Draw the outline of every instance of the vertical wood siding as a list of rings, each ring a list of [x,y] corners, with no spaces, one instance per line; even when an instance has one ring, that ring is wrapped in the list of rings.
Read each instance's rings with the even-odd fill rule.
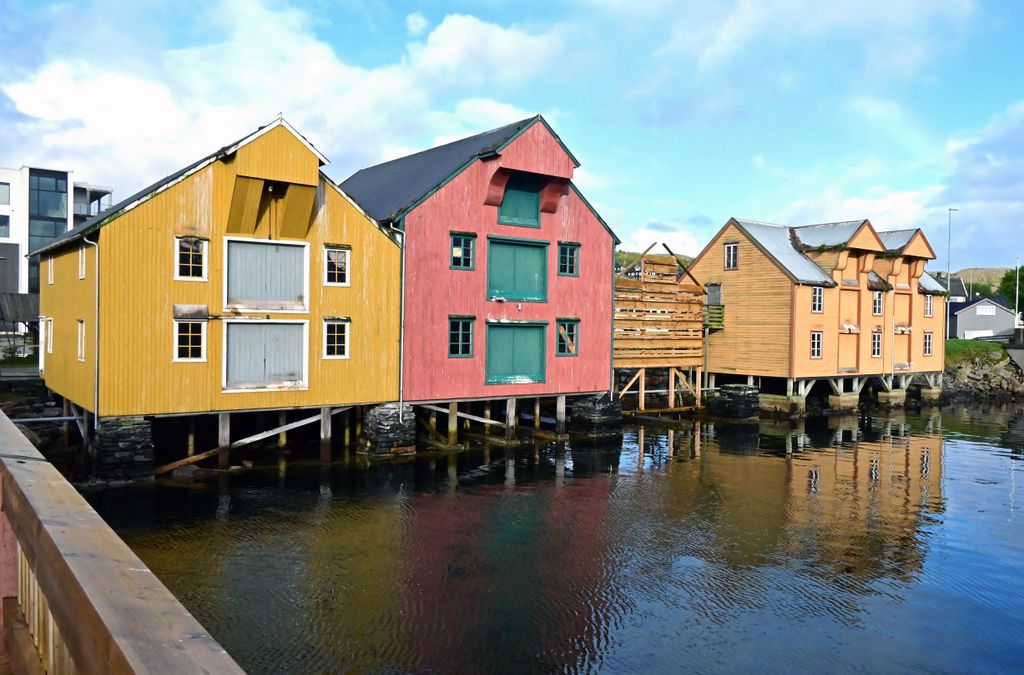
[[[43,379],[47,387],[94,413],[94,344],[95,251],[93,247],[86,246],[86,273],[84,279],[79,279],[79,248],[75,245],[56,251],[52,258],[43,261],[40,267],[40,315],[52,318],[53,354],[45,353]],[[78,320],[85,321],[85,361],[78,361]],[[48,267],[54,265],[54,284],[48,284]],[[45,344],[39,347],[45,350]]]

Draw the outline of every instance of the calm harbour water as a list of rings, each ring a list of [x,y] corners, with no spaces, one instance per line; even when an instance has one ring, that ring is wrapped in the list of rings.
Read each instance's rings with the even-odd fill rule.
[[[472,451],[368,468],[351,462],[326,468],[296,458],[213,484],[179,485],[90,497],[98,511],[239,662],[251,672],[517,672],[586,671],[621,672],[1011,672],[1024,668],[1024,422],[1021,410],[980,406],[861,420],[812,420],[795,428],[763,424],[757,429],[702,425],[701,430],[627,427],[620,443]]]

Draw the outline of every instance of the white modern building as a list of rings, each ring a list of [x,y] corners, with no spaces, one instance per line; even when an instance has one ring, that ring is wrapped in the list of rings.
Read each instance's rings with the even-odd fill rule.
[[[0,292],[37,293],[39,288],[38,258],[30,260],[26,257],[28,253],[111,205],[112,188],[82,183],[74,183],[70,171],[23,166],[17,169],[0,168]]]

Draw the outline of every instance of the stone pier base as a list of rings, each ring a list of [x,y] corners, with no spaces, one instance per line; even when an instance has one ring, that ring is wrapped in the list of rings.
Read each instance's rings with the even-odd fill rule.
[[[570,420],[573,432],[587,434],[620,433],[623,422],[623,417],[621,401],[618,396],[611,395],[607,393],[580,397],[573,400],[572,404]]]
[[[153,481],[154,461],[154,449],[150,422],[142,417],[120,417],[101,419],[91,444],[91,449],[93,464],[93,477],[97,480],[113,483],[126,483]]]
[[[929,402],[938,401],[941,397],[942,389],[937,387],[933,388],[927,387],[922,387],[920,390],[920,397],[922,401]]]
[[[839,395],[830,395],[828,398],[828,405],[830,409],[837,410],[855,410],[858,406],[860,397],[858,393],[849,392]]]
[[[386,456],[415,453],[416,433],[416,422],[413,407],[407,404],[402,405],[400,416],[398,403],[388,403],[373,407],[364,415],[362,432],[358,444],[359,452],[379,456]]]
[[[895,389],[891,391],[881,390],[877,392],[878,398],[878,403],[881,407],[888,408],[899,408],[904,406],[906,401],[906,390],[900,389]]]
[[[762,411],[777,413],[790,413],[794,412],[802,415],[806,410],[806,397],[797,395],[790,396],[773,394],[761,394],[759,406]]]

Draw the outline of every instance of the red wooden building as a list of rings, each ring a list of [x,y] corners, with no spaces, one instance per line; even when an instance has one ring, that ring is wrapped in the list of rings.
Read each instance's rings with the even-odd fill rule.
[[[540,115],[362,170],[342,182],[342,189],[375,219],[404,232],[402,394],[406,401],[416,403],[522,397],[541,397],[602,392],[610,389],[611,364],[613,251],[619,240],[571,181],[578,162]]]

